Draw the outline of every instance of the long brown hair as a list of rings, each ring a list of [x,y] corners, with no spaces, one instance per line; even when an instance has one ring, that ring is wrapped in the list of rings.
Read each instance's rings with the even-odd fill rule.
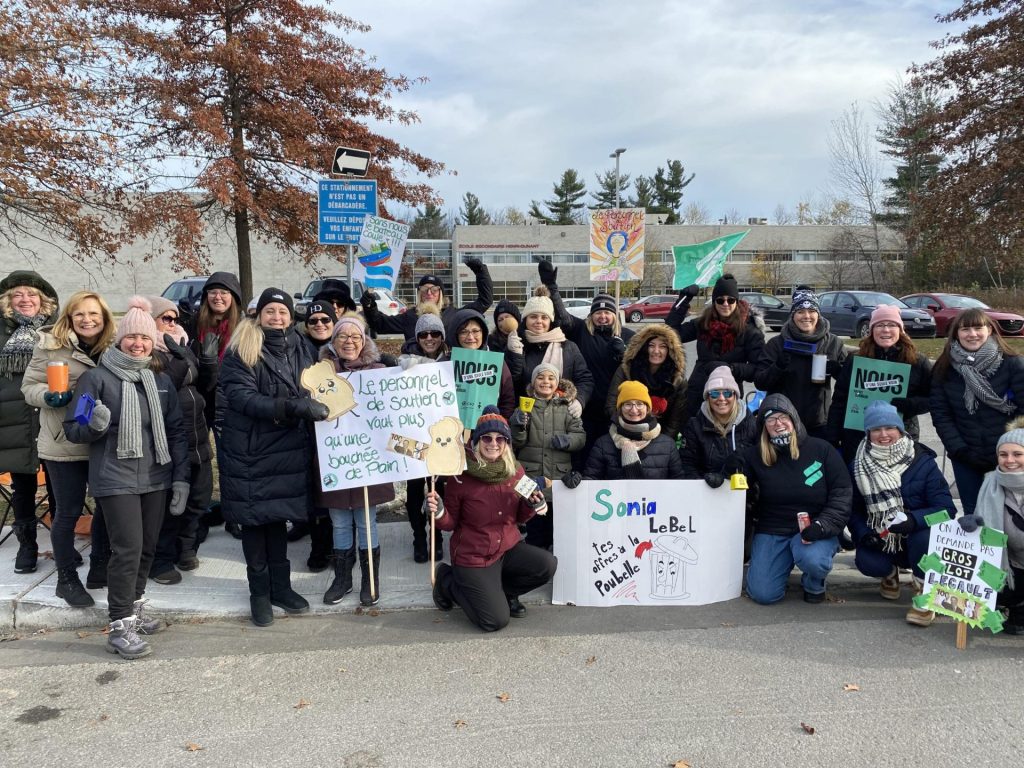
[[[204,300],[201,305],[198,314],[196,325],[197,338],[201,337],[204,331],[214,330],[219,322],[210,308],[206,300]],[[229,337],[233,335],[234,331],[242,317],[242,311],[233,295],[231,305],[225,314],[228,320],[228,333]]]
[[[912,365],[916,363],[918,356],[918,351],[910,338],[901,327],[897,344],[900,345],[900,351],[899,362],[906,363]],[[870,332],[866,337],[862,338],[859,344],[857,355],[869,358],[876,358],[879,348]]]
[[[727,317],[723,318],[717,313],[713,299],[705,308],[697,321],[702,332],[708,332],[712,321],[718,320],[729,325],[738,338],[743,332],[750,314],[750,307],[748,302],[744,300],[739,300],[733,312]]]
[[[991,336],[1004,357],[1018,356],[1016,352],[1010,347],[1002,337],[997,326],[981,308],[972,308],[961,311],[948,326],[946,343],[932,370],[933,378],[940,380],[945,379],[951,366],[950,352],[951,344],[958,339],[958,333],[961,328],[968,327],[989,327],[991,331]]]

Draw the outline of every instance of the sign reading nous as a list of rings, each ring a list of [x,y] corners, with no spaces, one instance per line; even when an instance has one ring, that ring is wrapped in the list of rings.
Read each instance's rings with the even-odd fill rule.
[[[365,217],[377,214],[377,181],[372,179],[321,179],[319,183],[318,198],[318,241],[320,245],[354,245],[358,244]]]

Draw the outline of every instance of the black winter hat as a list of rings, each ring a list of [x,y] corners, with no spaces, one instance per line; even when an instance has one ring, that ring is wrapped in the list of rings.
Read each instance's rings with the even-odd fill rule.
[[[256,310],[258,315],[264,307],[272,303],[278,303],[286,306],[291,315],[293,312],[293,303],[291,298],[286,292],[281,289],[275,288],[267,288],[261,294],[258,300]]]
[[[211,274],[204,285],[202,291],[202,299],[205,300],[207,292],[213,288],[219,288],[227,290],[231,293],[234,298],[236,305],[243,309],[241,297],[242,292],[239,280],[233,273],[222,271]]]
[[[725,273],[715,283],[712,293],[712,300],[722,296],[730,296],[738,301],[739,297],[738,286],[736,279],[731,273]]]
[[[315,300],[307,306],[306,316],[307,320],[315,314],[324,314],[328,316],[333,324],[337,321],[337,314],[333,305],[328,301],[317,301]]]
[[[593,314],[598,311],[604,310],[615,313],[617,309],[614,297],[605,293],[599,293],[593,300],[591,305],[589,314]]]
[[[352,298],[348,284],[343,281],[329,278],[324,281],[319,290],[313,297],[314,302],[322,300],[339,304],[344,309],[351,312],[357,312],[357,307]]]
[[[522,320],[521,312],[518,306],[507,298],[502,298],[495,306],[493,317],[496,319],[502,314],[510,314],[516,319],[517,323],[521,324]]]
[[[443,293],[445,286],[441,279],[434,275],[425,275],[417,282],[417,288],[421,288],[426,285],[433,285],[439,287]]]

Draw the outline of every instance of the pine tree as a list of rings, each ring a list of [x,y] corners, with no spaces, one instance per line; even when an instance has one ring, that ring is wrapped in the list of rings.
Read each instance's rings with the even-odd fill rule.
[[[630,203],[630,207],[639,208],[643,208],[649,213],[655,213],[657,206],[654,190],[654,183],[651,178],[641,175],[637,175],[634,185],[635,197],[631,198]]]
[[[471,192],[466,192],[464,196],[463,206],[460,210],[460,214],[461,222],[466,225],[488,225],[492,223],[491,217],[481,205],[478,197]]]
[[[595,201],[595,208],[602,209],[616,208],[616,183],[614,171],[609,170],[601,174],[595,174],[598,185],[598,191],[590,193]],[[629,188],[630,174],[619,174],[618,188],[619,207],[625,207],[629,205],[626,193]]]
[[[553,187],[553,199],[544,201],[544,206],[549,210],[547,214],[541,212],[539,204],[535,201],[531,201],[530,215],[545,224],[571,225],[579,222],[579,214],[586,206],[581,200],[586,194],[585,184],[575,169],[567,169],[562,175],[561,179]]]
[[[664,224],[675,224],[679,222],[679,212],[684,192],[684,188],[690,184],[696,174],[692,174],[687,178],[682,163],[677,160],[667,160],[666,168],[658,167],[653,179],[656,208],[655,212],[668,214]]]
[[[436,205],[432,203],[427,203],[422,211],[417,210],[417,215],[410,227],[408,239],[450,239],[452,232],[451,227],[442,210]]]

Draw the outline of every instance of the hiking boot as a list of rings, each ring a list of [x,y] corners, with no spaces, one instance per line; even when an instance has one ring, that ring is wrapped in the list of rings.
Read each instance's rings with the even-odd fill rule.
[[[80,580],[76,570],[72,568],[58,569],[58,580],[55,592],[57,597],[64,599],[71,607],[81,608],[94,606],[94,598],[86,591]]]
[[[108,558],[102,558],[95,556],[90,556],[90,567],[86,579],[86,587],[89,589],[100,589],[107,587],[107,576]]]
[[[328,517],[316,517],[310,526],[310,533],[311,545],[310,552],[307,562],[307,566],[311,572],[316,573],[322,572],[331,566],[333,553],[333,528]]]
[[[341,602],[345,595],[349,594],[353,588],[352,570],[356,559],[355,548],[347,550],[334,550],[332,560],[334,571],[334,579],[323,597],[323,603],[330,605],[334,605]]]
[[[452,610],[454,603],[447,590],[447,584],[448,576],[452,570],[451,566],[445,562],[437,566],[435,577],[435,581],[432,593],[432,598],[435,605],[439,610],[447,612]]]
[[[804,602],[811,604],[819,604],[825,602],[826,598],[826,592],[816,593],[811,593],[804,590],[803,597]]]
[[[138,599],[133,604],[133,611],[136,618],[135,628],[139,635],[150,636],[162,631],[167,628],[167,624],[162,620],[154,618],[148,618],[144,616],[144,607],[148,601],[144,599]]]
[[[924,627],[930,626],[933,622],[935,618],[935,611],[918,609],[912,603],[905,616],[907,624]],[[923,582],[914,576],[911,586],[914,597],[922,594],[923,588]]]
[[[110,623],[106,646],[107,652],[117,654],[126,659],[131,660],[140,658],[149,654],[151,649],[148,643],[140,638],[136,628],[136,616],[130,616],[123,619],[117,620]]]
[[[429,559],[429,555],[426,540],[426,535],[423,533],[414,533],[413,550],[413,558],[415,563],[426,563]]]
[[[518,597],[506,594],[506,598],[509,606],[510,617],[515,618],[521,618],[525,617],[527,610],[518,599]]]
[[[372,549],[373,561],[374,590],[371,594],[370,581],[370,569],[368,553],[366,549],[359,550],[359,557],[362,577],[360,595],[360,603],[364,606],[371,606],[379,603],[381,587],[379,579],[380,565],[380,546]]]
[[[19,548],[16,557],[14,571],[20,574],[35,572],[37,567],[38,549],[36,538],[36,522],[22,523],[13,525],[15,536],[19,544]]]
[[[888,576],[881,579],[880,584],[880,594],[883,599],[890,600],[896,600],[900,599],[901,587],[898,567],[894,566],[891,572]]]
[[[281,608],[290,614],[300,614],[309,612],[310,608],[308,601],[292,589],[290,582],[290,562],[286,560],[281,563],[267,564],[270,575],[270,604]]]
[[[195,570],[199,566],[200,562],[195,551],[193,550],[183,550],[178,559],[177,566],[178,570],[187,571]]]
[[[273,610],[270,600],[270,580],[269,569],[265,566],[260,570],[255,570],[247,567],[247,577],[249,581],[251,617],[253,624],[259,627],[265,627],[274,623]]]
[[[150,575],[150,579],[159,584],[164,585],[172,585],[180,583],[182,579],[181,573],[172,566],[170,569],[154,575]]]

